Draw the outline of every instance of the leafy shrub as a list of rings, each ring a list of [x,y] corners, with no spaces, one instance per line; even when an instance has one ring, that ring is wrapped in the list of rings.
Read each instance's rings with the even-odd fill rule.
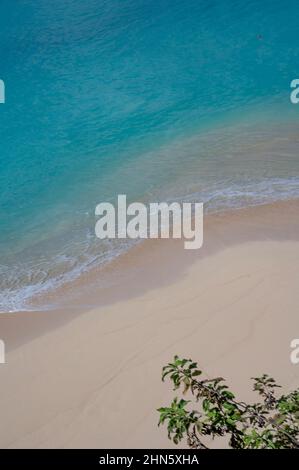
[[[290,448],[299,448],[299,390],[277,397],[275,391],[279,388],[274,379],[265,374],[261,377],[252,378],[254,382],[253,389],[259,394],[260,402],[252,404],[237,401],[234,395],[225,384],[225,380],[221,377],[213,379],[201,379],[202,373],[197,364],[190,359],[181,359],[175,355],[173,362],[164,367],[162,373],[162,381],[169,377],[174,386],[174,390],[182,389],[183,396],[189,394],[197,404],[196,410],[189,410],[191,401],[175,397],[169,407],[162,407],[157,410],[160,414],[159,425],[167,423],[168,436],[176,445],[185,438],[189,447],[196,449],[203,449],[207,448],[202,438],[206,436],[216,437],[229,435],[229,443],[232,448],[241,449],[254,449],[271,448],[275,449]]]

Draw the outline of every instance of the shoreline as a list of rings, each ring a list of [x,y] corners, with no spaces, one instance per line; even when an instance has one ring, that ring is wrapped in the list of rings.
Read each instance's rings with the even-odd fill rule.
[[[50,265],[44,271],[50,279],[43,284],[39,284],[38,290],[36,284],[28,284],[20,285],[18,290],[13,290],[8,297],[5,308],[2,301],[0,315],[7,314],[17,314],[21,312],[43,312],[69,308],[68,304],[73,308],[78,308],[78,297],[75,299],[78,288],[81,292],[84,288],[94,297],[91,287],[92,282],[97,288],[99,278],[115,268],[114,267],[118,262],[136,250],[139,245],[148,244],[152,242],[150,239],[133,241],[127,239],[128,243],[123,246],[115,247],[106,259],[99,261],[95,251],[86,264],[82,262],[81,266],[75,265],[76,274],[71,270],[62,271],[59,278],[51,278],[52,270],[55,271],[56,264],[50,261]],[[240,213],[265,207],[282,206],[291,204],[299,200],[298,194],[286,197],[281,196],[281,199],[275,200],[268,200],[257,202],[253,202],[248,199],[244,205],[232,204],[228,206],[210,207],[208,203],[204,203],[204,218],[209,220],[221,216],[226,216],[230,217],[232,213]],[[83,310],[97,305],[90,305],[86,302],[80,306]],[[74,259],[80,259],[82,253],[78,250]],[[12,305],[15,305],[11,309],[6,305],[10,305],[10,299],[13,299]],[[4,291],[9,291],[9,287],[4,287]],[[61,301],[62,297],[66,298],[66,302]],[[32,290],[30,294],[22,292]],[[44,252],[47,253],[47,247],[44,247]],[[96,239],[92,243],[96,247]],[[10,280],[10,273],[6,275]],[[264,188],[261,188],[261,193],[263,193]],[[84,298],[89,298],[86,294]],[[107,280],[109,284],[109,276]]]
[[[209,377],[222,375],[242,400],[253,400],[250,377],[267,373],[273,376],[285,391],[299,386],[299,367],[290,363],[290,341],[299,335],[298,307],[299,201],[256,207],[206,218],[204,247],[196,254],[179,248],[180,241],[166,240],[143,244],[117,262],[112,271],[117,274],[114,286],[101,293],[102,304],[92,309],[25,313],[0,316],[0,335],[7,345],[6,364],[0,366],[0,413],[1,417],[0,448],[85,448],[173,448],[174,444],[167,440],[166,429],[157,427],[157,407],[167,405],[174,395],[169,383],[161,383],[161,368],[176,354],[196,360]]]
[[[69,297],[66,304],[58,308],[46,310],[26,310],[17,312],[5,312],[0,314],[0,324],[3,337],[14,347],[23,342],[29,341],[49,328],[59,327],[87,311],[97,308],[102,308],[123,300],[127,300],[136,296],[136,290],[143,293],[160,286],[164,286],[177,281],[192,264],[197,261],[211,255],[225,247],[250,241],[272,240],[276,241],[299,240],[299,223],[295,220],[299,212],[299,199],[288,200],[251,206],[204,215],[204,240],[203,247],[198,250],[184,250],[183,245],[183,240],[163,239],[155,240],[151,239],[143,240],[107,264],[91,270],[83,274],[69,285],[56,288],[55,297],[69,296],[70,291],[76,292],[77,298],[72,301]],[[24,338],[20,337],[18,333],[18,323],[25,332]],[[43,299],[54,297],[50,294],[43,294]],[[280,223],[273,220],[279,215],[281,219]],[[36,325],[32,332],[31,322]],[[84,293],[78,296],[79,290]],[[106,283],[107,287],[101,286]]]

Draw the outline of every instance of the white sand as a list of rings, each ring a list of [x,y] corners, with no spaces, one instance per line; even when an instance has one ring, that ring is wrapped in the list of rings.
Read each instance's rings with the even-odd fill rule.
[[[161,287],[153,286],[146,291],[136,289],[136,295],[76,316],[73,320],[39,333],[9,350],[6,359],[8,364],[0,365],[0,444],[1,448],[16,447],[35,447],[157,448],[174,446],[167,438],[166,428],[157,428],[158,414],[156,408],[169,403],[173,394],[169,383],[161,384],[161,367],[177,354],[197,360],[210,377],[223,375],[243,399],[251,399],[250,377],[266,372],[273,375],[288,390],[299,385],[299,367],[290,363],[290,341],[299,336],[299,242],[291,234],[293,227],[284,238],[278,235],[272,240],[263,234],[260,241],[250,233],[247,240],[224,243],[228,232],[214,251],[196,259],[183,268],[179,276]],[[7,316],[0,326],[0,335],[9,341],[8,326],[11,317]],[[264,214],[257,209],[242,219],[247,221],[256,213],[260,224],[265,222]],[[217,234],[221,233],[221,226],[227,227],[228,219],[224,217],[218,225]],[[18,328],[18,319],[14,317],[13,329]],[[23,322],[17,334],[22,339]],[[278,225],[269,218],[268,225]]]

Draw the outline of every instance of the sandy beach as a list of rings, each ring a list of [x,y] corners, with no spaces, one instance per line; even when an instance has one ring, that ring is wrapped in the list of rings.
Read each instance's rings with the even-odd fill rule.
[[[299,386],[299,366],[290,363],[290,341],[299,337],[299,288],[299,234],[298,201],[249,208],[225,214],[212,215],[205,218],[204,247],[196,252],[183,250],[181,241],[147,241],[114,263],[110,270],[116,280],[111,287],[101,291],[85,301],[99,306],[84,309],[69,308],[62,311],[4,314],[0,318],[0,336],[6,343],[6,364],[0,366],[0,448],[152,448],[175,447],[167,438],[166,429],[157,427],[158,415],[156,408],[168,404],[173,396],[170,384],[161,382],[161,368],[176,354],[196,360],[209,377],[223,375],[241,399],[253,399],[250,377],[265,373],[273,375],[286,391]]]

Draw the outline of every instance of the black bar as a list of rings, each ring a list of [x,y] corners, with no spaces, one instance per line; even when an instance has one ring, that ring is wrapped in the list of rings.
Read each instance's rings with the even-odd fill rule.
[[[156,449],[152,450],[144,449],[117,449],[81,450],[0,450],[0,468],[3,469],[9,468],[14,465],[18,468],[29,465],[34,468],[41,468],[45,465],[53,467],[64,465],[70,468],[97,468],[100,470],[104,468],[119,469],[127,469],[144,468],[162,466],[167,466],[179,468],[183,466],[188,466],[191,468],[206,468],[206,465],[216,464],[221,465],[227,464],[232,465],[263,463],[272,463],[286,465],[286,462],[294,460],[294,450],[202,450]]]

